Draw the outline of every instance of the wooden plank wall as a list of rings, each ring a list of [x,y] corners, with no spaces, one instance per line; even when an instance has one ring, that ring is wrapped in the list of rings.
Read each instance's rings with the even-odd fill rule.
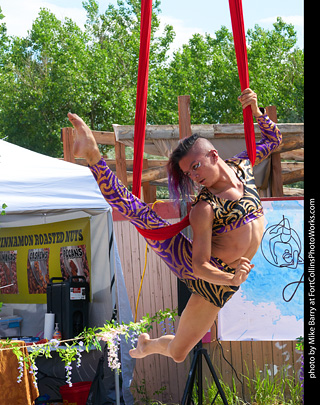
[[[149,398],[158,399],[166,403],[173,402],[178,403],[183,394],[184,385],[186,380],[190,365],[189,361],[178,364],[171,359],[158,355],[153,355],[136,361],[134,380],[132,386],[143,386]],[[168,308],[172,309],[177,307],[177,293],[176,278],[166,267],[158,256],[150,249],[148,249],[146,270],[141,292],[137,315],[137,320],[139,320],[148,312],[151,316],[160,309],[164,309]],[[116,238],[123,271],[130,303],[134,315],[141,277],[144,269],[145,249],[146,243],[144,239],[128,221],[114,221],[114,231]],[[154,338],[161,335],[161,327],[156,325],[149,335]],[[164,392],[160,395],[153,394],[165,386]],[[136,397],[135,389],[134,388],[133,392]],[[177,321],[175,328],[179,325]]]
[[[234,378],[239,395],[244,392],[246,400],[251,400],[244,375],[254,378],[256,368],[265,376],[267,372],[271,378],[278,375],[283,370],[289,375],[294,375],[297,382],[301,361],[300,354],[296,351],[294,341],[221,341],[221,347],[217,341],[204,345],[209,353],[217,373],[230,387]],[[157,399],[166,404],[179,404],[183,394],[190,366],[190,357],[183,363],[177,364],[170,359],[159,355],[152,355],[136,362],[133,387],[142,387],[149,399]],[[147,313],[153,314],[160,309],[177,308],[177,291],[176,278],[152,250],[148,249],[146,270],[137,315],[137,320]],[[119,214],[114,213],[114,229],[128,294],[133,314],[134,314],[144,263],[146,242],[136,229]],[[151,337],[157,337],[161,335],[161,327],[156,326],[151,333]],[[223,357],[224,356],[233,366],[240,379],[244,381],[243,387],[236,377],[235,373]],[[174,218],[168,220],[173,223],[179,221],[176,214]],[[162,394],[158,395],[153,393],[165,387]],[[136,398],[141,398],[134,389],[132,390]],[[204,367],[204,379],[209,376]],[[164,216],[162,212],[158,214],[168,219],[169,213]],[[175,327],[179,324],[177,320]]]

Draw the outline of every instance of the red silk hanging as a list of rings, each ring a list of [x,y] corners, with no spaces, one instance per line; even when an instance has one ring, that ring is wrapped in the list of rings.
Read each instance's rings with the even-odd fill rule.
[[[236,56],[241,89],[241,91],[249,87],[249,79],[247,55],[245,33],[243,15],[242,0],[229,0],[229,4],[232,26]],[[250,105],[243,110],[244,127],[246,144],[248,155],[253,167],[256,157],[256,149],[254,129],[252,112]]]
[[[173,237],[190,224],[189,219],[189,214],[188,214],[179,222],[171,225],[155,229],[141,229],[136,227],[136,228],[141,235],[146,238],[154,240],[165,240]]]
[[[140,198],[141,182],[145,133],[148,84],[149,53],[151,29],[152,0],[142,0],[141,7],[141,17],[140,48],[138,74],[137,94],[135,124],[134,149],[133,186],[133,194]],[[247,55],[242,4],[242,0],[229,0],[229,3],[235,47],[241,91],[249,87],[249,80]],[[143,237],[154,240],[164,240],[172,237],[190,224],[189,219],[189,214],[181,221],[172,225],[152,230],[136,228]],[[254,130],[252,112],[250,106],[243,110],[244,126],[246,144],[249,158],[253,166],[256,158],[256,150]]]
[[[139,198],[141,194],[141,180],[143,164],[143,159],[146,121],[147,105],[148,83],[149,57],[151,30],[152,4],[152,0],[142,0],[141,5],[140,41],[139,61],[138,70],[137,91],[134,134],[134,151],[133,174],[133,184],[132,193]]]
[[[148,84],[149,57],[151,30],[152,4],[152,0],[141,0],[141,7],[140,40],[139,62],[138,69],[137,92],[134,135],[134,151],[133,174],[133,184],[132,193],[139,198],[141,194],[141,180],[143,164],[143,158],[145,135],[147,106]],[[189,225],[189,220],[187,215],[183,220],[176,224],[161,228],[151,230],[135,228],[145,237],[154,240],[163,240],[172,237]]]

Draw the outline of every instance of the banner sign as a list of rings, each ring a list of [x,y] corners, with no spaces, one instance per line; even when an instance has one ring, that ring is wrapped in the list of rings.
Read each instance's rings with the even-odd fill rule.
[[[265,216],[265,229],[260,247],[252,261],[255,266],[251,271],[247,280],[241,285],[239,290],[219,313],[220,340],[293,340],[303,335],[304,291],[304,246],[303,223],[304,214],[303,210],[304,200],[272,200],[262,202]]]
[[[88,217],[79,219],[32,226],[0,229],[0,301],[8,303],[46,303],[46,290],[47,284],[52,277],[62,277],[66,279],[71,276],[84,276],[87,282],[90,283],[90,221]]]

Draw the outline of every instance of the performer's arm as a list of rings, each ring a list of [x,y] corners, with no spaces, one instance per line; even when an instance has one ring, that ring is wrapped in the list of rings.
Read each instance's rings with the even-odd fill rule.
[[[256,119],[261,131],[261,139],[256,145],[256,158],[255,165],[259,164],[262,161],[270,155],[273,151],[277,149],[280,144],[282,140],[282,136],[276,124],[272,120],[271,122],[270,118],[265,114],[256,118]]]
[[[256,94],[250,89],[245,89],[239,98],[243,108],[245,108],[250,105],[254,116],[258,124],[261,131],[261,139],[256,145],[256,158],[255,165],[257,165],[262,161],[268,157],[280,144],[282,140],[282,136],[276,124],[272,121],[270,119],[267,114],[261,112],[260,108],[258,107],[257,98]],[[234,157],[244,159],[248,159],[248,155],[246,151],[244,151]]]
[[[239,286],[246,280],[251,269],[254,265],[250,264],[249,259],[241,258],[237,266],[234,274],[222,271],[213,265],[211,261],[212,228],[212,224],[214,220],[214,214],[210,205],[203,201],[199,201],[192,209],[189,216],[193,232],[192,259],[192,268],[195,276],[215,285]]]

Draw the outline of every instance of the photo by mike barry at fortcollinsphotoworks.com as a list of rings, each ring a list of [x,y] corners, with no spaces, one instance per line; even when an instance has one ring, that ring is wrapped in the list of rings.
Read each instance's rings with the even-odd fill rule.
[[[306,249],[305,256],[305,274],[306,278],[305,301],[305,349],[304,353],[305,371],[306,394],[311,393],[316,389],[315,385],[318,378],[317,352],[319,348],[316,346],[317,336],[317,301],[316,278],[316,226],[316,198],[310,198],[305,206],[305,245]]]

